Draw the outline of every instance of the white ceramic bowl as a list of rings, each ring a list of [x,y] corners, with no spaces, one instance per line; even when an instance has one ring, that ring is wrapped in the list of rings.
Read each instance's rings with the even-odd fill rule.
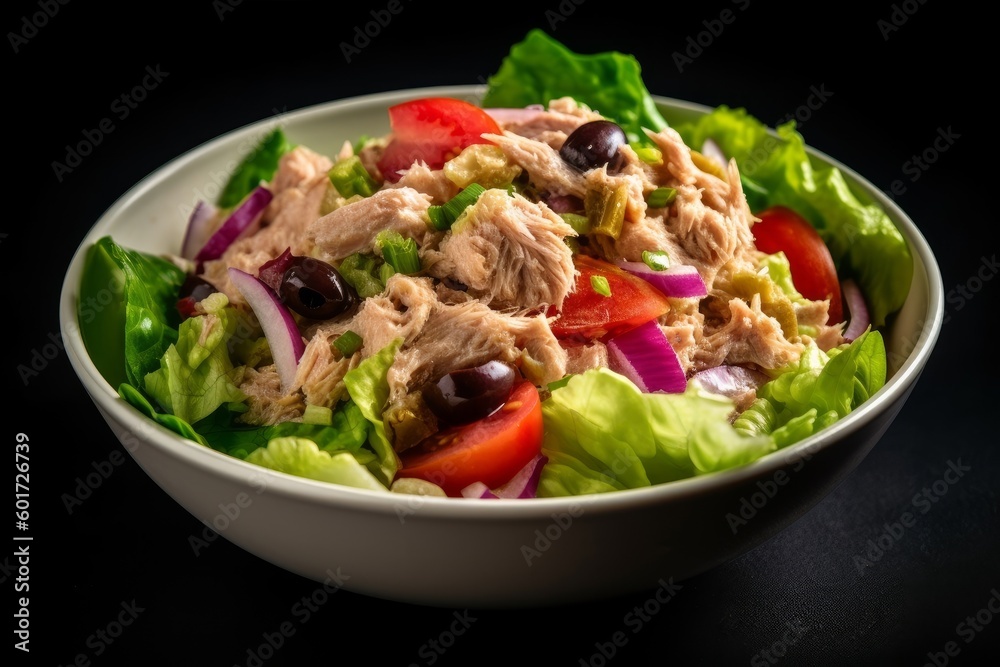
[[[691,577],[744,553],[780,531],[810,509],[862,460],[889,426],[910,393],[936,342],[943,316],[942,280],[932,251],[912,221],[891,200],[849,168],[814,150],[811,156],[838,166],[857,190],[881,204],[909,242],[915,265],[909,296],[887,337],[891,377],[882,389],[856,411],[819,434],[741,468],[654,487],[579,498],[489,501],[384,494],[320,483],[263,469],[184,439],[149,420],[120,399],[89,358],[76,322],[76,300],[85,249],[107,233],[124,246],[155,253],[179,248],[187,214],[198,198],[213,198],[237,159],[277,122],[292,141],[334,155],[345,140],[388,132],[387,106],[429,93],[477,100],[482,88],[465,86],[400,91],[318,105],[238,129],[173,160],[126,192],[98,221],[83,240],[66,273],[59,306],[62,334],[74,369],[106,421],[137,462],[160,487],[197,518],[219,530],[228,540],[273,564],[312,579],[374,597],[437,606],[494,608],[559,604],[658,589],[663,583]],[[674,119],[708,112],[706,107],[661,97],[656,100]],[[732,516],[743,518],[734,534]]]

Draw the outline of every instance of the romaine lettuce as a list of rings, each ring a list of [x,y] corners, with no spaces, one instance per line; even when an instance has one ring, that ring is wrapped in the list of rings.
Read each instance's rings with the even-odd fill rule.
[[[539,497],[569,495],[643,487],[677,480],[744,464],[776,449],[773,440],[765,435],[746,435],[733,429],[728,419],[735,407],[731,400],[707,392],[696,383],[691,383],[683,394],[643,393],[626,378],[610,370],[602,368],[586,371],[554,389],[542,406],[546,427],[542,452],[550,458],[541,475],[538,493]]]
[[[106,380],[114,386],[126,380],[135,386],[141,386],[144,376],[157,368],[166,349],[176,340],[179,317],[175,307],[178,291],[185,278],[185,272],[165,259],[122,247],[107,236],[98,240],[89,250],[84,264],[78,308],[82,336],[88,351]]]
[[[331,453],[320,449],[316,443],[306,438],[298,437],[280,437],[269,441],[266,447],[256,449],[246,458],[248,462],[285,473],[325,482],[389,493],[388,488],[384,485],[349,451],[339,451]]]
[[[401,338],[394,341],[363,361],[356,367],[345,374],[344,381],[351,399],[355,402],[364,416],[372,424],[367,441],[378,458],[368,465],[373,473],[387,486],[392,482],[399,467],[399,460],[386,433],[382,415],[388,399],[389,389],[386,375],[402,342]]]
[[[590,54],[575,53],[540,29],[532,29],[520,43],[514,45],[496,73],[488,79],[488,86],[482,102],[483,107],[522,107],[532,104],[547,104],[553,99],[568,96],[615,121],[624,129],[630,141],[647,141],[643,127],[658,131],[668,126],[641,78],[641,66],[634,56],[617,52]]]
[[[231,175],[215,203],[221,208],[231,208],[238,204],[263,181],[267,181],[272,178],[278,167],[280,158],[291,148],[281,128],[275,128],[259,141],[252,151],[246,155]]]
[[[188,318],[180,325],[177,341],[169,346],[160,361],[160,368],[145,375],[143,388],[168,412],[189,423],[193,424],[210,415],[222,404],[245,401],[246,395],[236,386],[237,373],[230,359],[227,344],[234,334],[237,323],[237,316],[228,305],[228,300],[223,293],[217,292],[200,302],[209,313]]]
[[[701,146],[706,138],[714,139],[728,156],[735,158],[742,173],[761,188],[746,191],[751,210],[758,211],[772,205],[784,205],[797,211],[813,224],[830,249],[841,275],[855,275],[867,300],[873,324],[879,326],[885,324],[887,317],[901,307],[908,293],[913,271],[912,257],[905,239],[879,205],[861,199],[848,185],[841,170],[833,166],[815,165],[807,155],[803,138],[795,129],[795,122],[791,121],[776,128],[777,136],[769,134],[763,124],[743,110],[721,106],[693,123],[677,125],[676,129],[689,146]]]

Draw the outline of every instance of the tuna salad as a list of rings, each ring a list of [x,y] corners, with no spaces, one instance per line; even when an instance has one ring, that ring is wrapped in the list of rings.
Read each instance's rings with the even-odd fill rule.
[[[634,58],[617,52],[580,56],[537,30],[513,48],[479,100],[423,95],[388,108],[389,134],[347,138],[332,152],[300,144],[276,124],[261,136],[215,201],[200,201],[191,212],[182,246],[154,255],[124,248],[107,236],[90,249],[81,287],[80,328],[97,367],[129,403],[161,424],[201,444],[273,470],[367,490],[483,499],[524,498],[609,492],[658,484],[739,466],[807,437],[847,415],[884,384],[888,364],[880,331],[901,305],[910,281],[908,248],[883,212],[854,195],[837,169],[813,165],[793,124],[770,131],[744,110],[721,107],[694,121],[668,123],[644,87]],[[109,277],[123,283],[121,302],[95,313],[85,306],[89,288],[108,284]],[[616,79],[603,85],[575,83],[567,73],[596,67],[601,58],[618,64]],[[607,96],[610,84],[632,92]]]

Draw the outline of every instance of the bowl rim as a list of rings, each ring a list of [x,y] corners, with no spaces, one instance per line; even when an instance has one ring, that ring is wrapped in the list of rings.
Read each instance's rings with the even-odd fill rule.
[[[76,319],[76,294],[86,248],[103,235],[113,219],[165,179],[227,143],[258,135],[279,122],[291,124],[359,108],[383,107],[412,98],[433,95],[480,98],[485,87],[481,85],[454,85],[412,88],[368,94],[311,105],[243,125],[207,141],[179,155],[142,178],[113,202],[89,229],[72,256],[62,282],[59,310],[60,331],[73,369],[98,409],[141,439],[145,444],[239,485],[265,478],[267,491],[293,499],[377,513],[398,513],[401,505],[418,506],[421,516],[460,519],[479,518],[502,519],[547,518],[554,512],[586,507],[589,512],[613,512],[693,496],[770,474],[792,461],[823,449],[861,429],[908,392],[918,378],[934,348],[943,322],[944,296],[942,277],[932,250],[917,226],[892,199],[854,170],[807,144],[807,154],[840,169],[852,187],[863,191],[888,214],[907,241],[916,264],[918,256],[927,284],[927,302],[918,336],[905,360],[883,387],[855,411],[812,436],[739,467],[652,486],[592,495],[485,502],[478,499],[430,497],[374,491],[321,482],[267,469],[188,440],[153,421],[120,398],[89,358]],[[714,107],[666,96],[652,95],[656,105],[701,114],[710,112]]]

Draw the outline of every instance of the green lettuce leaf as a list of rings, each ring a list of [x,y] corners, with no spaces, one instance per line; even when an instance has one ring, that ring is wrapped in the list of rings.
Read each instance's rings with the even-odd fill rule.
[[[118,387],[118,392],[121,398],[134,407],[149,418],[181,436],[192,440],[208,447],[208,441],[200,434],[194,428],[191,424],[171,414],[158,411],[141,391],[129,384],[123,382]]]
[[[532,104],[548,104],[552,99],[568,96],[615,121],[623,128],[631,141],[648,142],[642,128],[661,131],[667,124],[642,80],[640,64],[633,56],[613,51],[594,54],[575,53],[540,29],[532,29],[521,42],[514,45],[502,62],[498,71],[488,79],[488,86],[482,102],[483,107],[522,107]]]
[[[83,270],[78,308],[82,336],[89,352],[103,375],[114,386],[126,381],[135,386],[141,386],[145,375],[158,367],[160,359],[171,344],[176,340],[179,317],[175,307],[178,291],[185,278],[185,272],[167,260],[146,253],[124,248],[107,236],[98,240],[88,251]]]
[[[683,394],[646,394],[621,375],[602,367],[576,375],[554,390],[542,406],[546,426],[542,452],[550,458],[541,475],[538,496],[545,497],[601,492],[654,485],[742,465],[776,449],[773,440],[768,436],[742,434],[733,429],[728,419],[735,406],[730,399],[709,393],[693,382]]]
[[[797,211],[811,222],[829,247],[841,274],[851,274],[856,278],[867,299],[873,324],[882,327],[888,316],[900,309],[908,293],[913,271],[911,251],[904,237],[881,208],[852,190],[839,168],[814,164],[807,154],[804,140],[792,120],[776,128],[777,137],[770,134],[762,123],[744,110],[721,106],[693,123],[679,124],[676,128],[689,146],[701,146],[706,138],[713,137],[727,155],[735,158],[743,176],[758,187],[745,189],[751,210],[759,211],[769,206],[784,205]]]
[[[263,426],[252,426],[233,421],[239,412],[231,409],[231,405],[221,406],[210,416],[198,422],[197,428],[175,415],[158,411],[144,393],[127,383],[122,383],[118,389],[119,395],[127,402],[151,419],[184,437],[234,457],[244,459],[257,448],[266,447],[271,440],[286,437],[299,437],[313,441],[323,451],[330,453],[345,451],[353,453],[358,460],[366,463],[375,457],[362,448],[368,438],[368,432],[371,426],[352,401],[342,402],[334,412],[331,425],[320,425],[289,421]]]
[[[266,447],[258,448],[245,457],[248,462],[285,473],[325,482],[378,491],[389,492],[388,488],[384,485],[349,451],[330,452],[322,450],[314,441],[301,437],[279,437],[269,441]]]
[[[312,424],[289,421],[271,425],[251,426],[232,421],[235,415],[224,408],[217,410],[212,417],[198,424],[198,429],[211,447],[239,458],[245,458],[256,449],[265,446],[270,440],[283,437],[302,437],[313,441],[324,451],[331,452],[345,450],[360,455],[361,448],[367,441],[371,424],[366,420],[359,407],[352,401],[344,401],[334,408],[331,425]]]
[[[849,414],[883,386],[886,378],[886,354],[881,332],[869,329],[854,341],[824,353],[814,345],[808,346],[797,362],[776,371],[776,376],[758,390],[756,401],[732,423],[736,430],[747,435],[770,435],[778,447],[784,447],[811,435]]]
[[[217,199],[217,205],[221,208],[231,208],[238,204],[263,181],[270,181],[279,166],[280,158],[291,148],[281,128],[275,128],[258,143],[250,153],[246,155],[231,175]]]
[[[228,305],[228,301],[222,293],[216,293],[201,302],[212,312],[186,319],[180,326],[177,341],[168,347],[160,361],[160,368],[147,374],[144,379],[144,389],[168,412],[189,423],[193,424],[210,415],[220,406],[227,403],[244,401],[247,397],[236,385],[236,371],[230,359],[227,344],[236,330],[237,316]]]
[[[373,472],[384,485],[390,485],[399,467],[400,462],[388,438],[382,418],[382,413],[388,400],[389,388],[386,375],[402,342],[400,337],[375,354],[367,358],[345,374],[344,381],[350,397],[357,405],[363,415],[372,424],[367,441],[376,455],[376,460],[369,465]]]

